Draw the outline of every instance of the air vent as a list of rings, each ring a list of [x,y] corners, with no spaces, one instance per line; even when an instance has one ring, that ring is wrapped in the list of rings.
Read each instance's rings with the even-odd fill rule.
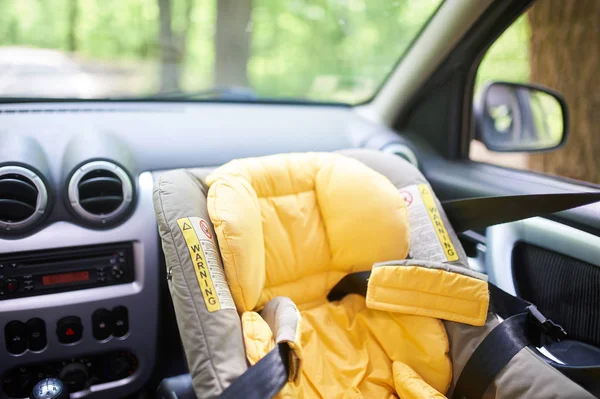
[[[394,154],[408,161],[414,166],[418,168],[418,160],[415,153],[407,146],[403,144],[399,143],[392,143],[383,148],[381,151]]]
[[[127,173],[117,165],[106,161],[94,161],[84,165],[74,172],[68,186],[68,197],[73,210],[81,217],[89,222],[105,224],[121,220],[126,214],[132,204],[133,194],[133,185]]]
[[[0,168],[0,231],[19,231],[30,227],[40,220],[46,210],[48,199],[47,191],[45,186],[39,176],[31,170],[18,166],[4,166]]]

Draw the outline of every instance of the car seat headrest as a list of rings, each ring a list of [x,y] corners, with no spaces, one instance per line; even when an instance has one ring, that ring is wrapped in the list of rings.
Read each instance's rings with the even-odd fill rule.
[[[340,154],[325,153],[287,154],[233,161],[219,168],[206,178],[209,188],[207,205],[209,214],[215,228],[229,285],[238,311],[259,310],[272,298],[279,295],[290,297],[300,308],[309,307],[324,301],[331,288],[348,273],[369,270],[375,262],[406,258],[409,247],[409,237],[406,207],[400,194],[388,179],[356,160]],[[308,284],[311,290],[304,289]]]

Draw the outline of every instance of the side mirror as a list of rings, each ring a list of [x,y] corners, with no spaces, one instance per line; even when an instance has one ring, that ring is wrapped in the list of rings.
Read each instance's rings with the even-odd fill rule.
[[[502,82],[492,82],[485,87],[482,95],[475,104],[476,132],[476,138],[484,144],[490,151],[505,152],[531,152],[548,150],[558,148],[566,142],[568,131],[568,111],[566,103],[560,94],[541,86]]]

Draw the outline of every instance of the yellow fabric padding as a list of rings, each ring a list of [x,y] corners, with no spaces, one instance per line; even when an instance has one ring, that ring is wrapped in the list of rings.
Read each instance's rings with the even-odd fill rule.
[[[244,337],[244,345],[246,349],[246,356],[250,365],[254,365],[269,352],[275,347],[275,343],[273,339],[273,333],[268,325],[258,313],[254,312],[244,312],[241,317],[242,325],[242,329]]]
[[[449,345],[443,324],[437,319],[370,310],[366,307],[364,298],[358,295],[348,295],[339,302],[325,303],[309,310],[302,311],[302,351],[304,362],[299,386],[294,387],[288,386],[275,398],[288,399],[397,398],[397,384],[406,381],[412,385],[404,392],[413,392],[415,398],[426,398],[436,391],[446,392],[451,381],[452,369],[448,354]],[[410,379],[403,374],[399,374],[393,366],[399,362],[414,371]],[[420,385],[414,379],[421,379]]]
[[[439,269],[429,268],[421,266],[403,266],[383,266],[373,268],[369,279],[366,300],[367,306],[371,309],[430,317],[480,326],[484,325],[486,320],[489,300],[488,282],[461,274]]]
[[[411,287],[432,294],[431,298],[416,292],[417,300],[403,299],[409,314],[369,308],[364,297],[350,294],[337,302],[328,302],[326,298],[332,287],[348,273],[371,270],[373,263],[406,259],[410,245],[406,207],[400,193],[389,180],[356,160],[337,154],[288,154],[232,161],[208,176],[208,211],[215,228],[227,279],[238,310],[241,314],[245,346],[250,364],[254,364],[275,347],[273,332],[258,313],[275,296],[286,296],[295,303],[302,316],[301,330],[296,330],[293,342],[288,343],[299,360],[300,378],[285,386],[277,398],[329,399],[344,398],[439,398],[447,391],[452,379],[449,344],[444,326],[439,319],[420,315],[415,307],[423,305],[437,311],[472,316],[482,309],[465,300],[481,294],[477,284],[459,277],[442,276],[443,280],[426,273],[435,271],[405,272],[395,277],[387,272],[374,271],[382,282],[371,294],[376,306],[390,302],[387,278],[401,278],[404,295]],[[437,298],[443,296],[446,283],[452,287],[451,295],[459,306],[447,301],[450,307],[438,307]]]
[[[247,181],[225,176],[218,183],[212,186],[208,194],[207,205],[217,236],[226,275],[236,307],[241,312],[254,309],[266,280],[264,264],[265,250],[263,243],[262,219],[256,194]]]
[[[422,379],[412,368],[405,364],[400,362],[393,362],[393,368],[394,378],[396,390],[400,398],[405,399],[423,399],[428,398],[441,399],[446,397],[431,386],[425,383]]]
[[[289,384],[275,397],[280,399],[397,398],[396,393],[402,398],[444,398],[439,392],[446,392],[450,384],[452,373],[451,363],[448,355],[449,345],[443,325],[440,321],[432,318],[399,314],[373,310],[366,307],[364,298],[358,295],[348,295],[339,302],[327,303],[302,312],[301,355],[306,363],[302,370],[302,375],[298,385]],[[266,323],[256,312],[245,312],[242,316],[244,338],[249,362],[254,364],[274,348],[273,336]]]
[[[283,296],[291,298],[301,310],[325,303],[328,292],[345,275],[352,272],[370,270],[373,263],[405,258],[408,252],[409,238],[406,207],[400,194],[388,179],[358,161],[338,154],[326,153],[309,153],[305,154],[286,154],[232,161],[213,172],[207,179],[209,186],[207,207],[216,232],[226,274],[238,312],[260,310],[272,297]]]
[[[246,355],[250,365],[254,365],[271,351],[275,348],[275,344],[273,333],[269,326],[259,314],[255,312],[244,312],[241,318],[244,343],[246,350]],[[291,350],[290,363],[290,378],[296,376],[295,380],[290,380],[291,384],[286,385],[282,393],[294,394],[299,391],[297,387],[301,380],[301,374],[298,370],[302,370],[301,364],[303,358],[301,340],[301,323],[298,322],[294,341],[285,341],[289,346]]]

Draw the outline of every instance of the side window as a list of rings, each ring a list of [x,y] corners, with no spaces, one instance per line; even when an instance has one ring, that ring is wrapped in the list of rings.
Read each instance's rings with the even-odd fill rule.
[[[600,185],[600,61],[598,25],[600,18],[600,1],[590,0],[538,0],[532,8],[512,24],[487,51],[477,72],[475,95],[475,115],[477,122],[477,140],[472,141],[470,151],[471,160],[581,180]],[[538,93],[526,92],[531,123],[519,133],[520,145],[495,148],[481,132],[490,127],[498,137],[507,132],[502,140],[514,140],[513,128],[515,124],[523,124],[526,115],[518,110],[515,114],[508,104],[522,103],[523,92],[534,89],[513,85],[491,85],[492,82],[501,82],[540,85],[562,95],[569,112],[569,133],[565,142],[561,144],[563,120],[558,100],[544,93],[538,100]],[[534,140],[542,140],[536,147],[523,144],[524,140],[531,140],[531,129],[537,132]],[[488,126],[477,111],[487,103]],[[491,95],[496,102],[492,110],[489,104]],[[508,91],[515,94],[513,98],[506,100]],[[545,133],[540,134],[540,123]],[[499,106],[502,95],[505,102]]]

